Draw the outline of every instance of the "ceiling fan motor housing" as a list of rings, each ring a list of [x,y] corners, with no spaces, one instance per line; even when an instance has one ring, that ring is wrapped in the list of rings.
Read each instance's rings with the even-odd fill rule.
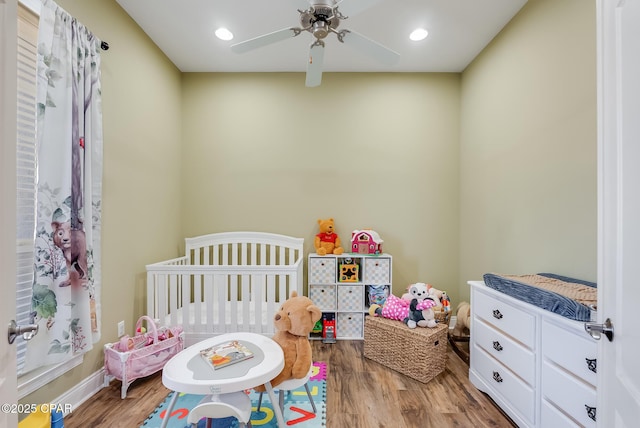
[[[311,6],[309,10],[305,11],[301,11],[300,21],[302,28],[306,29],[314,35],[318,39],[324,39],[331,31],[339,26],[340,20],[337,16],[335,16],[332,7],[323,5],[317,5],[315,6]]]

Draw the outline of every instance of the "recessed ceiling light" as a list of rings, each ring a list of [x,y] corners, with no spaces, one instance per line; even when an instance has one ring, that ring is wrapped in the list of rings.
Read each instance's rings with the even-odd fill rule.
[[[219,28],[215,31],[215,34],[219,39],[227,41],[233,39],[233,34],[227,29],[223,27]]]
[[[420,28],[415,30],[409,35],[410,39],[414,41],[418,41],[422,40],[426,38],[428,34],[428,31],[424,29]]]

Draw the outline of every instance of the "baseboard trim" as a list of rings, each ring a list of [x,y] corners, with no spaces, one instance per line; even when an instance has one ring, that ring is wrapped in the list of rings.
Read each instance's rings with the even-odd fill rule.
[[[65,406],[65,417],[68,413],[72,412],[98,392],[98,391],[104,387],[105,370],[102,368],[83,380],[72,388],[61,395],[51,402]]]

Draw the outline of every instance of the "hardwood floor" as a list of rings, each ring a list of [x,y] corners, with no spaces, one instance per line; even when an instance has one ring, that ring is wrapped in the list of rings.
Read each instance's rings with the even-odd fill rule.
[[[320,341],[312,341],[314,360],[326,362],[328,366],[327,381],[327,428],[386,428],[511,427],[515,426],[493,403],[488,397],[476,389],[468,380],[468,365],[448,346],[448,362],[445,371],[425,385],[363,357],[363,341],[339,341],[334,344],[324,344]],[[138,380],[129,388],[126,399],[120,400],[120,381],[114,381],[63,419],[65,428],[109,427],[137,428],[170,391],[162,385],[160,373],[147,378]]]

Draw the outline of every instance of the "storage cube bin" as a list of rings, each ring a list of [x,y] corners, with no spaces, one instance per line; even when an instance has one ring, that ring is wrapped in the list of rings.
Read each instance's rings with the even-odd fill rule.
[[[315,258],[310,258],[308,270],[308,282],[315,284],[330,284],[336,282],[336,259],[332,257],[317,257]]]
[[[364,277],[363,281],[367,284],[389,284],[391,276],[390,271],[390,259],[386,258],[371,257],[364,260],[365,264]]]
[[[338,311],[362,311],[364,307],[364,299],[363,290],[364,290],[362,286],[354,286],[338,285]]]
[[[363,333],[363,320],[364,314],[355,312],[341,312],[337,314],[337,321],[336,330],[338,338],[361,338]]]
[[[309,285],[309,297],[313,302],[317,306],[323,311],[336,311],[336,285]]]

